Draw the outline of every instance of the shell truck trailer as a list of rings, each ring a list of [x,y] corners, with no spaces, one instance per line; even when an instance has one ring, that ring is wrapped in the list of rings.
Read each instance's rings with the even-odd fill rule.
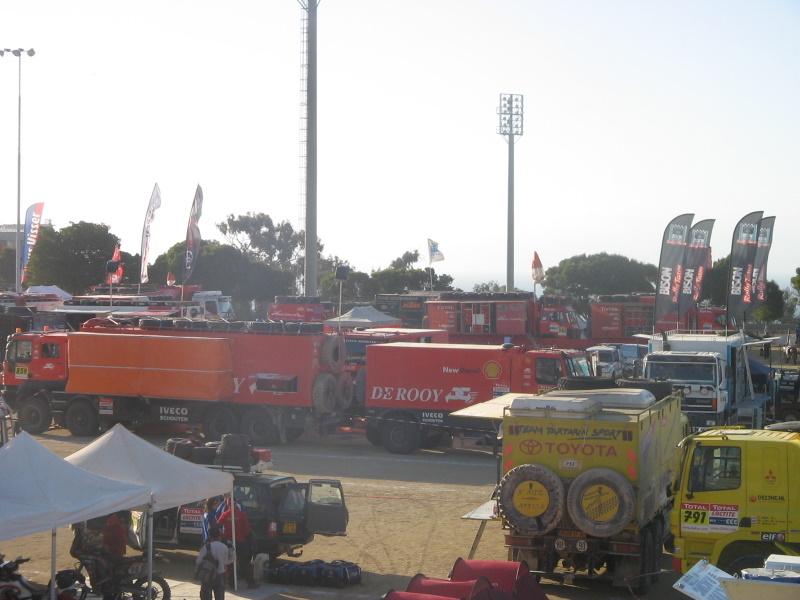
[[[410,453],[421,447],[432,447],[455,432],[471,436],[488,437],[495,443],[496,431],[482,423],[449,418],[450,413],[470,405],[483,402],[511,391],[535,393],[554,388],[563,376],[591,376],[591,369],[584,352],[552,349],[531,350],[520,346],[397,342],[367,346],[366,381],[362,402],[367,416],[366,436],[373,445],[381,445],[393,453]]]
[[[113,423],[139,424],[153,421],[202,426],[208,438],[217,439],[224,433],[246,433],[258,446],[292,440],[300,436],[309,421],[321,423],[336,416],[352,400],[352,380],[344,370],[344,342],[340,336],[331,334],[277,331],[274,323],[221,323],[147,320],[148,328],[125,326],[109,320],[99,319],[88,321],[81,332],[18,333],[9,337],[3,369],[3,395],[18,414],[22,427],[33,433],[44,431],[54,418],[76,435],[87,436]],[[198,329],[181,329],[182,323]]]
[[[495,494],[510,560],[525,560],[534,572],[568,580],[577,576],[593,578],[610,577],[616,586],[628,586],[645,593],[657,579],[664,541],[668,541],[670,512],[673,504],[672,483],[678,471],[679,455],[677,447],[685,432],[686,424],[680,413],[680,393],[673,393],[658,401],[650,391],[632,388],[572,391],[560,390],[537,396],[510,394],[503,398],[502,437],[502,475]]]
[[[669,381],[674,389],[683,391],[684,399],[682,409],[687,415],[694,430],[728,424],[757,428],[763,427],[765,406],[767,395],[754,394],[746,349],[748,345],[742,333],[680,333],[668,332],[658,336],[651,336],[648,345],[649,351],[643,362],[644,378]]]

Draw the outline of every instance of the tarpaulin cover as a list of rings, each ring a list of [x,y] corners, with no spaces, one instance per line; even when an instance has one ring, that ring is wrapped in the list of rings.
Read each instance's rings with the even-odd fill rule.
[[[27,433],[23,432],[0,448],[0,478],[4,483],[0,488],[0,540],[11,539],[72,524],[116,512],[147,505],[150,500],[150,487],[112,479],[91,473],[69,463],[52,453]]]

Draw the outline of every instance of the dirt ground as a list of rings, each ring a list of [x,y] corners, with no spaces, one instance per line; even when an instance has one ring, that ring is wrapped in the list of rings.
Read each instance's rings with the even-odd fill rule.
[[[292,474],[300,481],[314,476],[339,478],[343,481],[350,518],[347,537],[328,538],[319,536],[307,546],[301,559],[348,560],[358,563],[364,571],[363,584],[341,591],[297,587],[282,596],[298,598],[379,598],[390,589],[404,590],[411,576],[421,573],[434,577],[446,577],[456,558],[467,556],[478,528],[478,522],[464,520],[460,517],[489,499],[496,478],[496,461],[489,453],[476,450],[450,449],[443,451],[428,451],[409,456],[396,456],[371,446],[358,436],[353,434],[319,439],[303,439],[292,445],[272,448],[276,471]],[[33,559],[23,567],[24,573],[35,581],[46,583],[49,577],[51,540],[48,532],[0,543],[0,552],[12,558],[20,554]],[[549,598],[631,598],[630,593],[600,581],[577,586],[545,585]],[[160,551],[162,557],[156,561],[156,568],[168,579],[191,581],[194,552]],[[503,560],[506,556],[500,524],[489,522],[474,558]],[[66,456],[92,440],[72,438],[64,430],[53,430],[37,438],[58,455]],[[67,528],[57,534],[57,568],[67,568],[74,563],[68,552],[72,536]],[[668,573],[649,595],[654,598],[682,598],[670,587],[676,578]],[[163,438],[149,438],[155,443],[161,443]],[[664,569],[670,562],[665,556]]]

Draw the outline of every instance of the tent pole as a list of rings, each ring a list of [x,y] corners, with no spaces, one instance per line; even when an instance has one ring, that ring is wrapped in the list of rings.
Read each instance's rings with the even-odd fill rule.
[[[151,503],[148,508],[147,513],[147,521],[146,536],[148,544],[148,571],[147,600],[151,600],[152,596],[153,561],[153,523],[154,519],[152,507],[152,497],[151,499]]]
[[[236,520],[235,515],[236,507],[236,503],[232,487],[231,494],[231,513],[232,535],[232,539],[234,554],[233,570],[234,576],[234,591],[238,591],[238,559],[236,541]]]
[[[50,589],[50,600],[56,600],[56,586],[57,588],[56,579],[56,528],[51,529],[51,573],[50,582],[51,580]]]

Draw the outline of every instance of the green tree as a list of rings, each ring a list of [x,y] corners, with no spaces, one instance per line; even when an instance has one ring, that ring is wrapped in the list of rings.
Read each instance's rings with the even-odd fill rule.
[[[764,303],[755,309],[753,316],[756,320],[763,321],[771,321],[781,319],[784,311],[784,295],[777,283],[771,280],[766,282],[766,295]]]
[[[714,306],[723,306],[727,304],[727,288],[730,265],[730,256],[729,255],[713,262],[712,268],[707,272],[703,287],[702,299],[709,300]]]
[[[295,232],[291,224],[287,220],[275,224],[269,215],[262,213],[248,213],[244,215],[235,216],[230,214],[225,221],[216,225],[232,246],[239,249],[242,253],[256,261],[264,262],[269,266],[286,270],[292,270],[296,264],[299,252],[304,246],[304,232]]]
[[[415,250],[415,251],[405,251],[402,256],[393,260],[388,268],[397,270],[410,269],[415,263],[419,261],[419,252]]]
[[[15,253],[14,248],[3,248],[0,252],[0,288],[12,290],[16,288],[14,282],[16,273],[15,264]]]
[[[110,233],[108,225],[91,223],[80,221],[56,231],[51,227],[45,226],[41,227],[38,241],[29,263],[29,281],[30,285],[43,284],[54,284],[73,294],[84,294],[90,287],[104,281],[106,264],[111,258],[119,239]]]
[[[556,266],[547,269],[544,284],[547,289],[573,297],[582,298],[597,294],[621,294],[637,292],[653,292],[657,273],[657,266],[647,263],[643,263],[617,254],[600,253],[589,255],[583,254],[564,259]]]
[[[505,286],[501,286],[497,281],[491,280],[490,281],[473,285],[473,292],[478,293],[496,293],[505,291]]]

